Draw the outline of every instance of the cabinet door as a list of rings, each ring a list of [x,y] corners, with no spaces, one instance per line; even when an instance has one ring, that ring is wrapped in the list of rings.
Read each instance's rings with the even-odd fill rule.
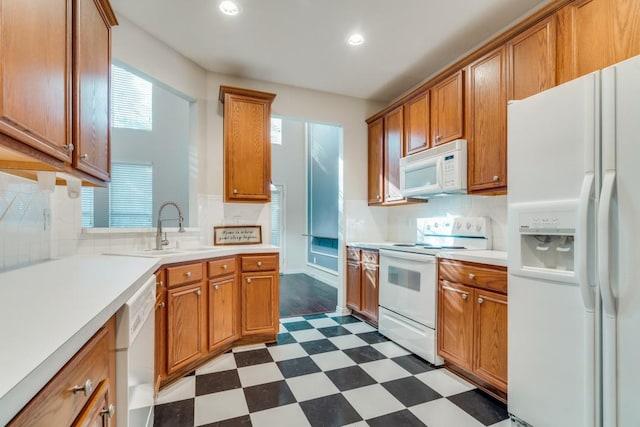
[[[475,312],[475,344],[473,372],[477,375],[506,393],[507,389],[507,297],[501,294],[477,289],[474,296]]]
[[[109,101],[110,97],[109,88],[111,58],[110,45],[110,24],[95,0],[75,0],[74,23],[74,106],[74,167],[101,180],[108,181],[110,176],[110,151],[109,147],[110,129]]]
[[[384,198],[384,202],[396,202],[404,200],[400,192],[400,180],[399,163],[400,159],[403,155],[403,106],[400,106],[388,113],[384,117],[384,187],[385,191]]]
[[[464,369],[471,370],[472,366],[473,336],[473,288],[441,280],[439,284],[437,335],[438,333],[438,354],[445,359]]]
[[[522,99],[555,86],[556,68],[556,16],[553,15],[518,35],[507,43],[507,49],[509,69],[509,84],[508,99]]]
[[[468,186],[469,192],[506,189],[506,114],[507,108],[505,60],[505,47],[500,47],[481,58],[468,67],[468,106],[467,110],[469,122],[468,133]]]
[[[71,0],[0,0],[1,19],[0,34],[0,131],[18,141],[60,160],[71,162],[70,96],[71,92],[71,56],[72,52],[70,27],[72,12]]]
[[[362,264],[362,313],[377,323],[378,319],[378,307],[379,291],[378,287],[379,279],[379,269],[377,265],[371,264]]]
[[[383,176],[384,172],[383,167],[383,150],[384,144],[383,119],[381,118],[368,125],[368,204],[379,204],[383,202]]]
[[[278,283],[278,278],[277,273],[248,273],[242,274],[242,335],[275,334],[279,331]]]
[[[213,351],[217,347],[233,341],[238,337],[237,330],[237,322],[238,304],[236,280],[235,274],[209,281],[209,352]]]
[[[167,290],[167,345],[168,349],[167,360],[167,370],[169,375],[203,356],[205,347],[204,342],[206,338],[205,323],[206,319],[204,315],[206,302],[203,294],[202,283],[198,283]]]
[[[167,345],[166,347],[167,337],[167,315],[166,302],[165,269],[156,272],[156,295],[155,318],[155,376],[156,380],[155,385],[155,392],[157,393],[160,383],[167,375],[166,369]]]
[[[610,65],[636,55],[640,54],[640,3],[636,0],[579,0],[571,3],[558,11],[558,82],[562,83]]]
[[[463,71],[459,71],[445,80],[435,85],[431,90],[431,109],[432,131],[432,141],[434,146],[455,140],[463,137],[464,133],[463,111],[464,107],[464,86]]]
[[[92,395],[89,401],[82,411],[71,425],[73,427],[108,427],[112,418],[115,413],[115,406],[110,403],[110,386],[108,380],[104,380],[99,385]]]
[[[428,91],[411,100],[404,104],[404,128],[405,134],[404,138],[405,148],[405,155],[409,155],[421,151],[430,147],[430,129],[429,110],[430,106],[429,99],[429,93]]]
[[[270,101],[241,95],[225,94],[224,121],[225,180],[225,201],[229,202],[238,201],[269,202],[271,198],[270,188],[271,176],[270,117]]]
[[[361,310],[361,271],[359,262],[347,262],[347,274],[346,278],[347,282],[347,307],[359,311]]]

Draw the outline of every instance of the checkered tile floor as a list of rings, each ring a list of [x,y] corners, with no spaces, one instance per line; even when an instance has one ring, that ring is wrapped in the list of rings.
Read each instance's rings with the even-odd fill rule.
[[[372,327],[351,316],[334,316],[330,314],[282,319],[277,344],[241,347],[220,356],[161,392],[155,408],[155,427],[234,426],[387,426],[474,427],[488,426],[509,427],[505,406],[444,369],[437,369],[383,337]]]

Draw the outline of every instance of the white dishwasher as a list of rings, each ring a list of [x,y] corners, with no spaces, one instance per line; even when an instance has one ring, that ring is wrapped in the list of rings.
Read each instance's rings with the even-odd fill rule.
[[[116,359],[117,399],[116,413],[117,425],[121,427],[149,427],[153,425],[154,391],[154,334],[155,318],[156,278],[153,274],[117,313]]]

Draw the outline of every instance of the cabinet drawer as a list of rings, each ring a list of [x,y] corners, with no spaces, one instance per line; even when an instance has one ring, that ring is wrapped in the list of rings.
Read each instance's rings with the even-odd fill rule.
[[[225,258],[208,261],[208,276],[209,278],[217,276],[222,275],[233,273],[236,271],[236,257],[229,257]]]
[[[170,287],[174,287],[179,285],[201,281],[203,277],[203,263],[193,263],[195,264],[190,264],[167,268],[167,285]]]
[[[441,259],[439,262],[439,278],[456,283],[493,290],[507,294],[507,275],[505,267],[495,266],[490,266],[482,264],[469,263],[458,261]]]
[[[278,266],[278,255],[268,255],[242,256],[242,266],[241,268],[243,272],[258,271],[264,271],[277,270]]]
[[[377,251],[362,250],[362,260],[364,263],[375,264],[379,264],[378,256],[379,256]]]
[[[109,327],[104,327],[95,334],[89,341],[56,375],[29,403],[9,424],[9,426],[69,426],[89,400],[96,389],[100,388],[101,383],[109,380],[109,362],[111,342],[113,335]],[[92,384],[86,395],[84,390],[78,390],[74,393],[74,388],[85,386],[89,380]]]
[[[351,247],[347,247],[347,260],[354,261],[360,261],[360,249],[358,248]]]

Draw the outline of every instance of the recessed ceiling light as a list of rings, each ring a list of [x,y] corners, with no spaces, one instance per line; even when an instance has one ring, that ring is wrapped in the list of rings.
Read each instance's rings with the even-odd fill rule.
[[[347,41],[349,45],[355,46],[362,45],[364,42],[364,38],[362,34],[357,33],[353,33],[348,37]]]
[[[238,5],[232,1],[226,0],[220,3],[219,7],[220,11],[226,15],[228,15],[233,16],[238,14],[240,10],[239,9]]]

